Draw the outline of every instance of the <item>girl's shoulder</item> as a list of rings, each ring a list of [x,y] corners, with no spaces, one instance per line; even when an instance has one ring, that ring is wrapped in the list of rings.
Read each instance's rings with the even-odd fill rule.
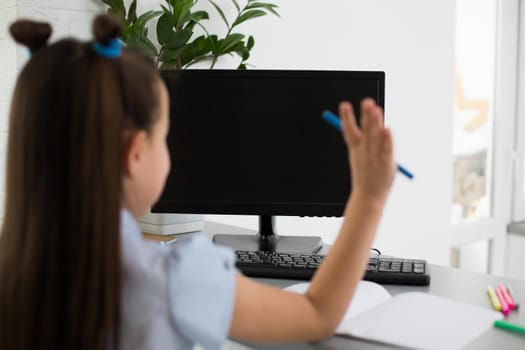
[[[174,324],[174,328],[170,332],[180,333],[187,339],[211,349],[218,348],[226,339],[232,314],[235,291],[235,255],[231,249],[214,245],[205,235],[197,234],[179,239],[172,245],[163,245],[143,240],[137,222],[125,214],[123,220],[133,220],[121,223],[122,235],[124,281],[123,286],[124,291],[123,310],[127,319],[139,318],[144,320],[143,325],[148,324],[162,323],[166,325]]]
[[[168,245],[163,245],[156,242],[145,240],[138,224],[130,212],[126,210],[122,210],[121,215],[121,237],[124,259],[124,263],[140,263],[140,260],[145,260],[150,268],[155,260],[171,260],[191,270],[199,269],[206,265],[213,265],[217,264],[232,269],[235,264],[235,253],[229,248],[213,244],[205,234],[201,233],[196,233],[179,237],[175,243]]]

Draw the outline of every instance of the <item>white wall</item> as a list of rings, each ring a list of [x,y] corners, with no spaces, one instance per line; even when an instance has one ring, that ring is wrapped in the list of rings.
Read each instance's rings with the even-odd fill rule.
[[[521,234],[514,234],[512,233],[507,235],[507,245],[508,249],[506,259],[506,267],[505,276],[511,278],[525,280],[525,269],[523,269],[523,253],[525,250],[525,235]]]
[[[451,172],[451,139],[453,106],[454,22],[454,0],[383,0],[353,1],[326,0],[322,2],[311,0],[288,0],[279,3],[281,18],[265,18],[248,25],[256,40],[252,61],[259,68],[292,68],[363,70],[384,70],[386,74],[386,86],[385,117],[394,134],[397,160],[415,173],[413,182],[398,174],[375,244],[376,248],[393,255],[426,258],[434,263],[449,264],[449,251]],[[305,219],[279,217],[276,225],[280,233],[304,233],[323,234],[327,242],[332,242],[340,224],[340,219]],[[256,227],[256,219],[218,217],[213,220]]]
[[[246,24],[242,29],[255,35],[256,42],[251,61],[258,68],[381,70],[386,71],[386,120],[393,131],[396,143],[396,159],[416,174],[413,182],[398,175],[375,245],[386,253],[410,257],[423,257],[435,263],[448,264],[449,207],[451,184],[451,143],[453,91],[454,0],[325,0],[321,2],[312,0],[288,0],[279,2],[281,18],[266,17]],[[5,141],[6,131],[5,114],[16,69],[14,62],[23,62],[24,51],[18,51],[18,61],[9,41],[5,42],[5,27],[17,16],[38,18],[52,22],[55,32],[53,39],[66,35],[89,37],[89,24],[93,13],[100,8],[95,0],[70,1],[66,0],[0,0],[0,135]],[[322,234],[328,243],[333,242],[341,219],[306,219],[278,217],[277,228],[280,233]],[[210,219],[255,228],[257,224],[254,217],[210,217]],[[159,0],[142,0],[138,9],[157,7]],[[4,193],[3,170],[0,176],[0,195]],[[0,145],[0,155],[6,153],[2,141]],[[221,4],[227,4],[231,0],[217,0]],[[11,58],[4,61],[4,54]]]

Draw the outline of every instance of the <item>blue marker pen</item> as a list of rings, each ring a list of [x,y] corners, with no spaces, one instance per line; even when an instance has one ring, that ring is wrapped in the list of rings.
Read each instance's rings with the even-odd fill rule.
[[[331,112],[327,110],[324,110],[322,114],[323,119],[338,130],[342,131],[342,125],[340,120],[336,115]],[[412,173],[402,166],[398,164],[396,164],[397,166],[397,170],[410,179],[413,179],[414,175]]]

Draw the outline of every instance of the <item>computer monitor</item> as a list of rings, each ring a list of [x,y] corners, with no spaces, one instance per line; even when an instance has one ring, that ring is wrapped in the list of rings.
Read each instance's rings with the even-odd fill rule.
[[[323,120],[321,115],[325,108],[337,113],[340,101],[347,100],[352,102],[359,121],[361,99],[371,97],[384,107],[385,72],[348,71],[245,70],[180,70],[162,72],[170,97],[170,125],[168,144],[171,156],[171,169],[164,191],[151,211],[161,213],[183,213],[259,215],[259,234],[251,236],[214,235],[215,243],[231,246],[237,250],[273,250],[281,252],[313,253],[323,245],[320,237],[286,237],[275,234],[273,227],[273,216],[341,216],[351,190],[347,151],[341,133]]]

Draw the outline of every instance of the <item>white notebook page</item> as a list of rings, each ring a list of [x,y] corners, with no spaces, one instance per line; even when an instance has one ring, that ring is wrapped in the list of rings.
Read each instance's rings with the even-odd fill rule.
[[[484,308],[421,292],[408,292],[391,297],[387,290],[379,284],[361,280],[350,305],[341,323],[335,333],[409,348],[427,350],[447,349],[448,350],[461,349],[484,332],[492,327],[494,320],[503,318],[501,314],[488,308]],[[310,283],[299,283],[284,289],[299,293],[305,293]]]

